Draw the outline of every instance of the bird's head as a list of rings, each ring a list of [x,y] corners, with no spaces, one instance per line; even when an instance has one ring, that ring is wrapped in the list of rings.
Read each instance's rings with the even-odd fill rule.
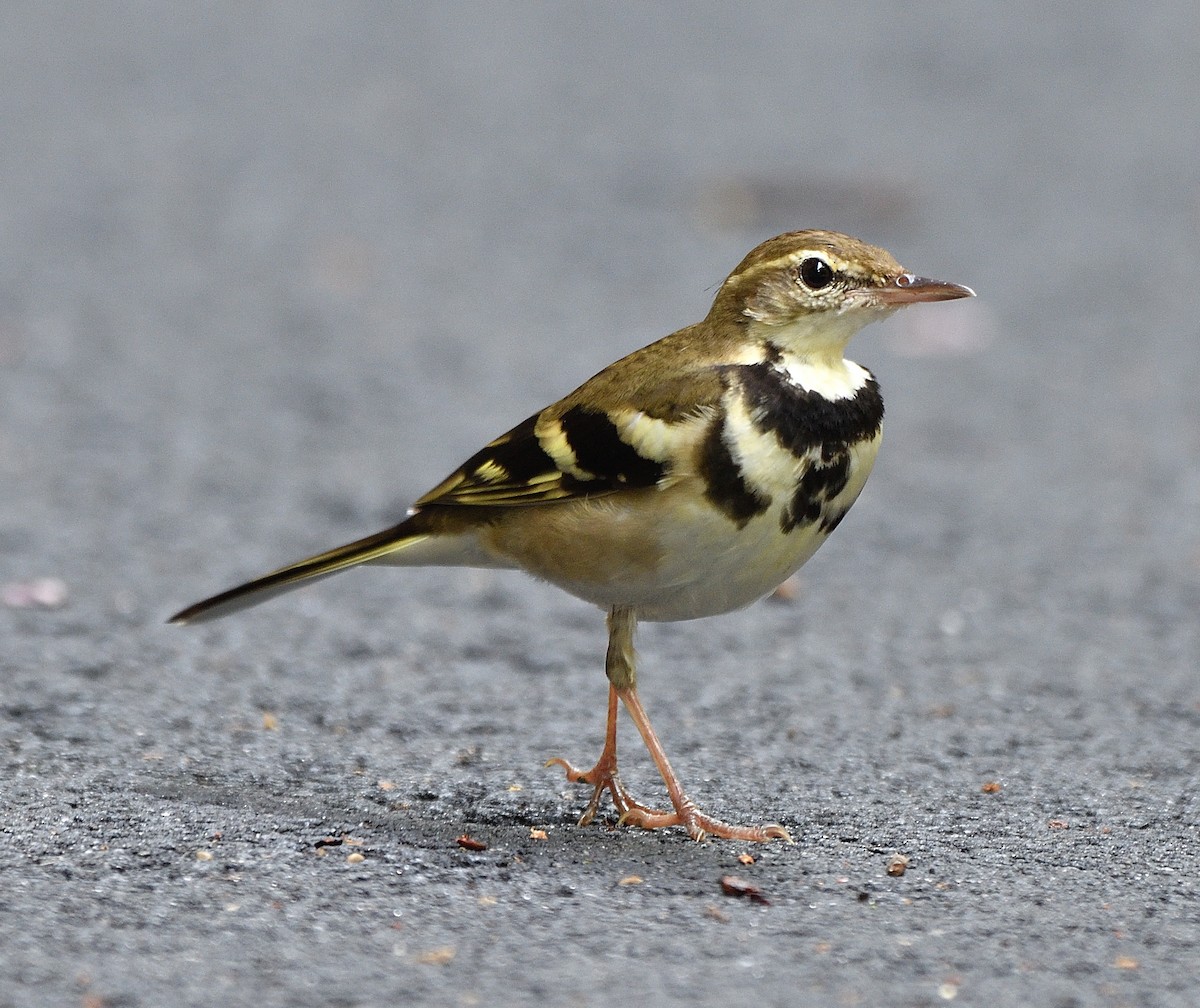
[[[709,315],[766,329],[764,336],[797,352],[840,351],[859,328],[906,305],[975,296],[970,287],[928,279],[906,271],[889,252],[843,234],[818,229],[786,233],[767,240],[751,251],[721,286]]]

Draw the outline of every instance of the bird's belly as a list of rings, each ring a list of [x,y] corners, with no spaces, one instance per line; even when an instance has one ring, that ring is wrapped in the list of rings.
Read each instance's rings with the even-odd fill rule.
[[[784,533],[779,511],[773,508],[749,521],[742,529],[732,530],[728,519],[708,508],[689,521],[679,521],[678,527],[667,531],[667,538],[672,541],[653,577],[638,585],[637,597],[631,601],[641,619],[656,621],[685,620],[718,614],[741,608],[771,592],[810,558],[830,534],[815,523],[797,526]]]
[[[630,606],[642,620],[670,621],[694,619],[739,609],[768,594],[810,558],[861,491],[874,458],[874,446],[855,457],[846,486],[823,504],[816,520],[790,521],[783,496],[741,526],[712,504],[687,481],[662,489],[654,488],[522,510],[517,521],[501,521],[484,533],[484,546],[533,574],[601,607]]]

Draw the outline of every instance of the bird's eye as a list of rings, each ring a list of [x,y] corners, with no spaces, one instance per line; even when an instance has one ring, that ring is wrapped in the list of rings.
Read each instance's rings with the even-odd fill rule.
[[[830,285],[835,279],[834,269],[823,258],[812,256],[801,261],[798,270],[798,279],[810,290],[815,291],[820,290]]]

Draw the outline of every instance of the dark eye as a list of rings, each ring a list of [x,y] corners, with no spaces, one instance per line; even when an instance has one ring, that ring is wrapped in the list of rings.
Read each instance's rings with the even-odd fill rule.
[[[820,290],[830,285],[834,281],[835,275],[831,266],[822,258],[814,256],[805,259],[799,264],[798,275],[801,282],[809,289],[815,291]]]

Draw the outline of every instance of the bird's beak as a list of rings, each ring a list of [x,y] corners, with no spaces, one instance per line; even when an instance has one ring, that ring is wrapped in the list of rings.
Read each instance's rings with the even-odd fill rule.
[[[976,296],[971,288],[962,285],[920,277],[907,273],[903,273],[882,287],[875,289],[873,293],[880,303],[890,307],[920,302],[936,302]]]

